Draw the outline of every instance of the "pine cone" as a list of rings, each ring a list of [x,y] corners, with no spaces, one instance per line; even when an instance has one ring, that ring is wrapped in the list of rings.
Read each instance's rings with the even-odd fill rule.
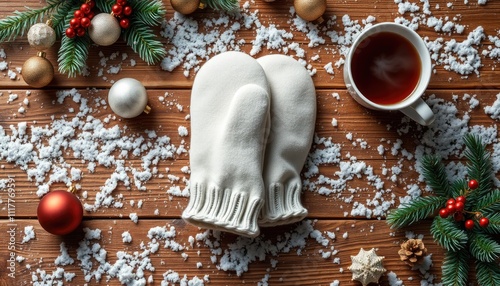
[[[417,265],[423,263],[423,258],[427,255],[427,250],[424,245],[421,239],[410,239],[401,244],[401,249],[397,252],[400,256],[400,260],[411,266]]]

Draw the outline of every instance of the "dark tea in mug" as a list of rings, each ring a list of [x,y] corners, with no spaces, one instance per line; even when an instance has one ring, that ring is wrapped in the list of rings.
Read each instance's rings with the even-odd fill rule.
[[[374,103],[382,105],[390,105],[403,101],[413,92],[419,81],[421,70],[421,62],[418,52],[409,40],[398,34],[391,32],[380,32],[369,36],[359,43],[352,57],[351,68],[352,76],[354,83],[360,92],[369,100]]]

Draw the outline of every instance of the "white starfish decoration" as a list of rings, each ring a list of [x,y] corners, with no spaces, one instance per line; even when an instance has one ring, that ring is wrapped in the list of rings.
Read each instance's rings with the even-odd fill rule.
[[[368,285],[370,283],[377,283],[382,275],[386,270],[383,266],[383,260],[385,257],[381,256],[377,256],[373,247],[370,251],[365,251],[362,247],[359,252],[357,256],[351,256],[352,265],[347,268],[353,273],[352,280],[356,280],[360,282],[364,286]]]

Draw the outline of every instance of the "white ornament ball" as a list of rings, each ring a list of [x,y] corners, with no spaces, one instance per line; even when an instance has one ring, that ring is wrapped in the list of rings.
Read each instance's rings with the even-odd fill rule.
[[[95,15],[88,30],[88,33],[93,42],[99,45],[104,46],[108,46],[113,44],[119,39],[121,32],[121,28],[117,19],[113,15],[105,13],[101,13],[96,15]]]
[[[147,93],[146,89],[140,81],[132,78],[123,78],[114,83],[110,89],[108,95],[108,101],[111,108],[116,114],[124,118],[132,118],[138,116],[147,109]]]
[[[51,47],[55,43],[56,39],[56,35],[54,29],[48,25],[44,23],[37,23],[30,28],[27,35],[28,41],[31,47],[35,48],[36,50],[41,51],[45,50]]]

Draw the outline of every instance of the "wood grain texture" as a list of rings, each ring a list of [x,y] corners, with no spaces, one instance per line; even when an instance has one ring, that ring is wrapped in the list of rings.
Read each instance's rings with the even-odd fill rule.
[[[129,253],[141,250],[141,242],[148,243],[147,231],[156,226],[174,226],[177,234],[174,240],[188,248],[179,252],[163,249],[149,256],[156,270],[145,275],[154,275],[154,285],[160,285],[164,273],[171,269],[190,278],[210,275],[210,285],[256,285],[268,275],[269,285],[328,285],[337,279],[341,285],[361,285],[351,281],[350,256],[357,254],[360,248],[378,248],[377,253],[386,257],[385,267],[396,274],[407,286],[420,285],[421,274],[402,263],[397,254],[400,242],[405,239],[405,230],[396,231],[389,229],[382,217],[350,216],[355,202],[367,202],[375,199],[378,190],[364,176],[348,180],[344,188],[329,195],[319,195],[318,190],[322,185],[318,184],[303,193],[303,201],[309,212],[308,220],[314,220],[314,227],[324,235],[329,230],[338,236],[325,247],[310,237],[298,256],[297,249],[275,255],[267,255],[263,260],[250,263],[248,272],[239,277],[232,271],[222,271],[210,259],[211,249],[202,243],[190,246],[189,239],[202,231],[183,222],[180,216],[187,203],[187,198],[168,194],[169,188],[178,187],[184,190],[189,175],[181,170],[190,163],[188,153],[182,153],[157,163],[158,173],[142,184],[146,189],[141,191],[135,186],[118,185],[112,196],[124,203],[122,208],[100,208],[93,212],[86,212],[82,226],[103,231],[99,243],[108,251],[107,260],[114,263],[120,250]],[[25,84],[20,73],[15,80],[8,79],[6,71],[0,71],[0,125],[10,137],[20,124],[27,123],[28,129],[47,126],[56,121],[85,120],[77,115],[80,103],[68,98],[58,102],[56,93],[76,88],[92,109],[89,115],[105,124],[106,128],[127,126],[123,136],[147,136],[146,130],[154,130],[158,136],[169,136],[171,144],[189,149],[189,136],[179,136],[179,126],[189,127],[190,91],[195,75],[192,69],[186,77],[181,67],[167,73],[158,65],[147,66],[122,40],[109,47],[91,47],[88,61],[89,75],[72,78],[56,73],[54,81],[45,89],[32,89]],[[383,180],[386,191],[378,201],[389,201],[395,208],[413,184],[424,187],[415,170],[415,158],[406,158],[401,153],[391,154],[391,149],[401,139],[401,148],[413,154],[426,136],[427,129],[407,120],[401,113],[372,111],[359,106],[347,93],[342,76],[343,68],[334,68],[333,76],[325,71],[325,65],[340,60],[342,46],[332,42],[327,32],[345,33],[342,18],[345,14],[360,23],[370,15],[376,17],[376,22],[391,21],[399,17],[413,19],[410,13],[400,14],[394,1],[329,1],[325,17],[331,21],[317,26],[326,43],[309,48],[307,35],[293,26],[290,14],[291,0],[270,2],[258,1],[250,2],[249,12],[257,12],[263,26],[275,25],[293,34],[292,41],[305,50],[304,61],[317,71],[313,78],[317,91],[318,112],[315,132],[319,138],[329,138],[340,147],[341,161],[357,160],[364,162]],[[28,285],[32,274],[38,268],[50,272],[57,268],[53,261],[59,254],[60,242],[65,242],[72,257],[76,259],[76,250],[82,237],[81,231],[66,237],[55,237],[42,230],[36,219],[38,185],[49,183],[50,171],[38,183],[27,175],[27,171],[12,162],[1,161],[0,179],[15,178],[15,227],[16,255],[26,257],[25,261],[16,264],[16,280],[9,279],[7,270],[10,252],[7,247],[0,247],[0,285]],[[482,58],[480,75],[472,74],[465,77],[437,65],[424,98],[440,98],[457,106],[457,118],[470,117],[468,124],[497,128],[497,122],[484,113],[484,107],[492,105],[500,91],[500,78],[498,74],[498,59]],[[498,37],[498,19],[500,15],[500,2],[490,0],[485,6],[456,0],[450,8],[447,1],[431,2],[432,17],[448,19],[465,26],[462,34],[438,33],[421,23],[417,33],[431,41],[438,39],[464,41],[469,33],[481,25],[486,35]],[[115,118],[106,104],[107,94],[113,82],[124,77],[134,77],[146,85],[152,113],[132,119]],[[74,167],[83,171],[82,178],[77,182],[82,188],[78,193],[83,203],[93,204],[97,194],[114,171],[114,167],[97,165],[94,172],[88,171],[88,162],[76,156],[71,148],[61,150],[66,168]],[[14,42],[0,44],[7,55],[6,61],[12,71],[21,67],[24,61],[36,53],[22,36]],[[443,250],[432,241],[429,231],[430,222],[426,222],[407,229],[424,236],[424,241],[432,256],[433,265],[429,273],[436,276],[435,282],[439,281]],[[0,246],[8,243],[9,218],[8,193],[4,188],[0,193]],[[21,2],[0,1],[0,19],[10,15],[14,11],[45,6],[46,1],[29,0]],[[256,26],[235,32],[236,38],[245,41],[241,49],[248,54],[257,35]],[[315,182],[322,176],[335,179],[340,167],[338,163],[319,165],[319,172],[309,180]],[[264,229],[262,238],[276,241],[281,234],[293,231],[296,225]],[[84,274],[76,262],[63,268],[76,274],[74,280],[64,285],[85,285]],[[219,13],[206,9],[194,13],[193,18],[198,21],[221,17]],[[121,65],[119,74],[107,73],[99,61],[118,52],[119,58],[107,60],[107,67]],[[22,243],[24,226],[34,226],[37,237],[26,243]],[[126,167],[141,169],[142,155],[126,157]],[[333,263],[333,257],[324,260],[320,253],[333,248],[339,251],[340,264]],[[227,249],[238,240],[235,235],[222,235],[222,250]],[[93,280],[87,285],[120,285],[116,277],[108,281],[104,277],[99,283]],[[58,44],[46,53],[51,63],[56,63]],[[477,48],[479,54],[493,44],[487,37]],[[123,243],[121,234],[128,230],[133,238],[132,244]],[[164,0],[167,10],[166,21],[175,16],[168,0]],[[395,181],[390,180],[392,167],[402,168]],[[468,98],[463,95],[474,95],[480,104],[472,108]],[[255,57],[282,51],[264,48]],[[140,223],[134,224],[128,217],[130,213],[137,213]],[[53,182],[50,189],[66,188],[62,182]],[[165,38],[160,37],[168,51],[174,46]],[[35,148],[49,145],[46,137]],[[390,285],[386,274],[379,285]],[[67,139],[72,140],[82,133],[81,129]],[[321,144],[314,144],[311,151],[325,147]],[[8,101],[11,94],[19,96],[16,100]],[[332,119],[337,120],[338,126],[332,126]],[[26,168],[36,168],[32,161]],[[29,101],[28,106],[22,102],[26,97]],[[203,266],[197,269],[196,262],[201,262]],[[188,254],[186,262],[181,252]],[[126,52],[128,59],[120,59]],[[180,179],[176,182],[168,174]],[[18,112],[22,106],[27,112]],[[310,59],[318,54],[319,60]],[[347,232],[348,238],[341,238]]]

